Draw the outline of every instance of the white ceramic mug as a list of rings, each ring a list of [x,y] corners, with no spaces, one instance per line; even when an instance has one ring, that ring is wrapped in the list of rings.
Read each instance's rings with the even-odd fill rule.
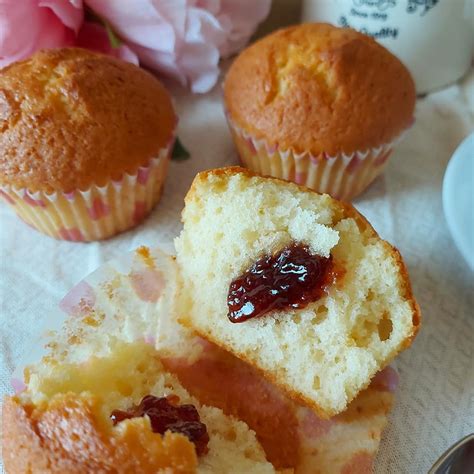
[[[469,68],[472,60],[474,40],[473,16],[472,12],[474,0],[303,0],[303,21],[328,22],[338,26],[351,27],[372,36],[401,59],[413,74],[418,94],[425,93],[449,84],[461,78]]]

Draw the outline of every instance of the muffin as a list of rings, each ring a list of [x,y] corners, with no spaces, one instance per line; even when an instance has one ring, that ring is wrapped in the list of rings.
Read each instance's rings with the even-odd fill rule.
[[[132,344],[115,343],[107,357],[98,358],[93,355],[83,364],[57,364],[50,367],[40,367],[32,372],[28,389],[14,397],[6,397],[3,406],[3,450],[5,467],[9,474],[24,473],[75,474],[86,473],[149,474],[153,473],[198,474],[235,472],[257,474],[272,474],[276,471],[265,458],[264,451],[247,425],[213,407],[202,405],[183,388],[175,376],[164,370],[157,353],[152,347],[143,342]]]
[[[13,64],[0,71],[0,194],[24,221],[38,230],[55,238],[76,241],[87,241],[104,239],[134,226],[146,217],[159,199],[166,174],[177,121],[170,96],[160,82],[149,73],[133,65],[114,58],[84,50],[71,48],[41,51],[27,60]]]
[[[174,258],[158,250],[141,247],[135,251],[104,265],[73,288],[58,305],[61,310],[46,315],[49,329],[56,327],[37,343],[26,367],[18,367],[11,383],[17,394],[3,399],[3,460],[8,473],[153,473],[221,473],[232,472],[262,474],[275,473],[253,431],[246,424],[189,394],[174,375],[163,366],[161,360],[162,352],[156,348],[164,337],[161,319],[176,314],[181,290],[178,268]],[[168,332],[167,342],[175,348],[176,334]],[[143,399],[149,395],[155,397],[145,403]]]
[[[36,362],[40,350],[44,355],[41,362],[27,366],[21,376],[21,368],[17,368],[16,397],[6,397],[3,406],[3,453],[8,473],[38,471],[49,464],[42,472],[99,472],[99,467],[108,472],[156,472],[155,467],[168,467],[174,472],[273,472],[263,455],[280,472],[312,473],[316,471],[338,473],[370,471],[393,400],[397,381],[397,374],[389,367],[376,376],[368,389],[360,393],[345,412],[329,420],[322,420],[309,408],[295,403],[289,394],[279,389],[262,377],[259,371],[227,352],[193,335],[177,322],[183,291],[175,259],[159,251],[143,247],[101,267],[71,290],[59,306],[70,315],[58,314],[63,329],[49,335],[44,352],[35,346]],[[145,394],[174,399],[179,405],[192,403],[209,433],[208,454],[195,452],[194,442],[178,433],[165,432],[162,437],[151,431],[147,420],[140,416],[113,425],[108,418],[117,409],[128,410],[139,403]]]
[[[413,296],[406,268],[398,251],[379,237],[367,221],[350,205],[282,180],[260,177],[241,168],[223,168],[198,174],[186,197],[182,216],[183,230],[175,242],[177,259],[184,287],[191,298],[179,321],[205,339],[228,351],[258,369],[267,379],[326,419],[344,411],[348,405],[399,352],[410,345],[419,328],[420,320],[419,308]]]
[[[243,164],[256,172],[293,181],[339,199],[350,200],[365,189],[384,168],[393,146],[402,133],[412,124],[415,101],[415,87],[409,72],[399,60],[373,39],[350,29],[342,29],[326,24],[302,24],[277,31],[255,43],[241,53],[230,67],[224,83],[225,108],[232,135]]]

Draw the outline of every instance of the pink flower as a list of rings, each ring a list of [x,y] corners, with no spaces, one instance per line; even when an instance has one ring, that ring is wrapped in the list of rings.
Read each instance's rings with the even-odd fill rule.
[[[138,57],[132,50],[125,45],[121,45],[117,48],[113,48],[111,44],[105,28],[101,25],[97,23],[85,22],[81,28],[77,37],[76,46],[88,49],[110,55],[132,63],[138,66]]]
[[[142,64],[168,75],[176,78],[184,85],[190,85],[193,92],[205,92],[211,89],[216,82],[219,74],[218,62],[221,56],[229,55],[244,46],[260,21],[267,16],[272,0],[136,0],[132,2],[128,0],[85,0],[88,6],[99,16],[108,21],[118,35],[138,57]]]
[[[239,51],[246,45],[250,37],[255,32],[257,25],[268,16],[271,5],[271,0],[223,0],[219,1],[207,0],[201,0],[201,4],[215,14],[220,23],[225,27],[225,40],[219,47],[221,56],[226,57],[231,55]]]
[[[136,64],[140,63],[178,80],[184,85],[190,86],[193,92],[205,92],[211,89],[218,79],[220,58],[230,55],[244,46],[258,25],[268,14],[272,0],[51,0],[0,0],[0,68],[14,62],[28,57],[36,51],[41,49],[70,46],[78,46],[112,55]],[[84,22],[83,1],[103,20],[110,25],[124,43],[117,48],[112,48],[106,29],[98,23]]]
[[[69,46],[74,43],[74,39],[81,25],[83,18],[82,0],[0,0],[0,68],[18,60],[26,58],[39,49]]]

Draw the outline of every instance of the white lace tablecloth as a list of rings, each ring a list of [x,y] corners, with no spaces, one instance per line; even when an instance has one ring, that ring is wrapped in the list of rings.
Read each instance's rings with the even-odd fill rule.
[[[396,363],[402,378],[396,404],[382,443],[376,466],[377,473],[425,473],[441,452],[459,438],[474,431],[474,321],[473,274],[458,252],[450,236],[442,210],[442,179],[450,156],[464,137],[474,129],[474,71],[462,82],[418,100],[416,112],[416,123],[391,159],[386,171],[355,204],[369,219],[381,236],[397,246],[406,260],[423,316],[423,327],[412,348],[401,355]],[[0,318],[0,395],[11,392],[9,381],[11,372],[43,328],[42,323],[47,313],[72,286],[104,262],[140,245],[169,245],[180,230],[179,218],[184,196],[196,172],[204,169],[238,163],[224,117],[221,102],[221,89],[218,85],[211,93],[201,96],[189,95],[181,91],[174,92],[180,119],[179,136],[192,155],[189,161],[172,162],[163,197],[151,216],[144,224],[133,230],[106,241],[86,244],[55,241],[34,231],[17,219],[5,205],[0,204]]]

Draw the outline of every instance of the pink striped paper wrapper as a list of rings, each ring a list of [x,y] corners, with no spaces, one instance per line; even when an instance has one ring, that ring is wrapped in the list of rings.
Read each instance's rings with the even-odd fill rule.
[[[158,341],[158,334],[170,332],[165,328],[167,321],[161,321],[159,315],[175,313],[177,285],[176,265],[172,257],[159,248],[140,247],[136,250],[126,254],[101,266],[73,287],[58,303],[55,310],[45,315],[43,328],[40,332],[37,340],[33,341],[30,349],[12,375],[11,386],[17,394],[27,387],[29,367],[42,366],[59,362],[82,363],[93,355],[101,356],[102,352],[107,353],[107,338],[122,340],[126,342],[143,341],[154,346]],[[171,250],[171,246],[164,248]]]
[[[323,153],[315,156],[307,152],[297,153],[290,149],[285,150],[262,139],[257,139],[236,124],[228,117],[228,121],[231,133],[242,163],[247,168],[262,175],[276,177],[297,183],[321,193],[326,193],[337,199],[349,201],[365,190],[374,179],[382,173],[392,152],[393,147],[399,140],[401,136],[389,143],[363,151],[357,151],[351,154],[341,153],[334,155]]]
[[[49,194],[41,191],[33,193],[24,188],[18,189],[12,186],[0,186],[0,195],[13,209],[20,218],[33,228],[53,238],[79,242],[84,242],[105,239],[137,225],[149,214],[160,198],[174,141],[174,134],[165,147],[160,150],[157,156],[150,159],[145,165],[141,166],[132,174],[125,173],[119,180],[111,180],[103,186],[93,185],[85,190],[78,190],[68,193],[56,192]]]

